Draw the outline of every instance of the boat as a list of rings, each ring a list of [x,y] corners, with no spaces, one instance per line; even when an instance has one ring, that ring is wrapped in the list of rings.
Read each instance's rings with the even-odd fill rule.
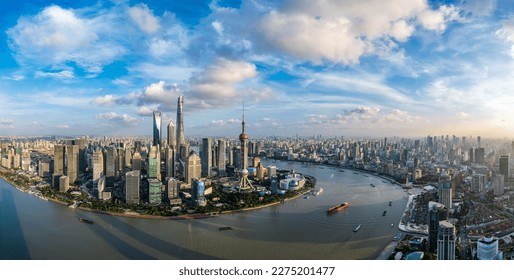
[[[353,231],[353,232],[357,232],[361,227],[363,225],[359,224]]]
[[[344,172],[344,170],[340,169],[339,172]]]
[[[392,206],[392,201],[389,201],[389,206]]]
[[[303,198],[308,199],[309,199],[310,196],[308,195]]]
[[[80,218],[79,221],[83,223],[93,224],[94,222],[91,220],[86,219],[82,218]]]
[[[375,187],[375,185],[373,184],[369,184],[373,187]]]
[[[384,210],[383,215],[384,217],[386,215],[387,211],[388,210]]]
[[[341,204],[330,208],[327,210],[327,214],[330,214],[335,212],[346,208],[349,207],[349,202],[345,202]]]
[[[221,231],[228,230],[232,230],[232,228],[228,226],[224,227],[220,227],[219,230]]]
[[[313,195],[317,196],[318,195],[323,192],[323,188],[318,188],[320,189],[316,189],[313,193]]]

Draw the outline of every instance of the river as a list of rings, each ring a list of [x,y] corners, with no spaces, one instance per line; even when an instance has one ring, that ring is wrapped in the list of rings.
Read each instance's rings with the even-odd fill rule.
[[[298,172],[317,177],[317,188],[322,187],[324,192],[308,199],[300,198],[281,204],[257,210],[226,214],[212,218],[196,220],[152,220],[117,217],[76,210],[23,193],[0,178],[0,259],[69,259],[73,260],[132,259],[232,259],[240,260],[308,259],[375,259],[398,231],[397,226],[407,202],[407,194],[399,187],[374,176],[348,170],[341,172],[339,168],[278,161],[271,163],[281,169],[294,169]],[[346,201],[351,203],[349,208],[331,215],[326,215],[326,209]],[[79,223],[79,217],[93,220],[94,224]],[[220,227],[232,226],[232,230],[219,231]],[[363,224],[358,232],[352,232],[359,224]],[[266,166],[270,164],[270,160],[263,160]],[[383,216],[384,209],[388,213]]]

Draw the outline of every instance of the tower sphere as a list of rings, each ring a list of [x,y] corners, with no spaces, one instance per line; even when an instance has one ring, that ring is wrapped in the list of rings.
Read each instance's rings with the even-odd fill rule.
[[[247,134],[243,132],[243,134],[242,132],[239,136],[240,141],[248,140],[248,134]]]

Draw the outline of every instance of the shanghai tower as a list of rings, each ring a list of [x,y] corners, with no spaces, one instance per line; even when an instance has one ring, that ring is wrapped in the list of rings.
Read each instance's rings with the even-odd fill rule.
[[[160,145],[161,139],[162,121],[161,112],[157,111],[153,111],[153,145],[155,146]]]
[[[176,146],[178,149],[181,145],[185,145],[184,131],[183,120],[183,96],[179,96],[178,98],[177,107],[177,116],[176,120],[177,124],[176,139]]]

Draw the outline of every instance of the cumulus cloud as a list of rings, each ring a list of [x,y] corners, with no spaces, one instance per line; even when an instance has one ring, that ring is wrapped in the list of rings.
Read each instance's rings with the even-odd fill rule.
[[[389,41],[404,42],[411,37],[418,27],[437,32],[444,32],[448,22],[459,19],[459,9],[450,5],[442,5],[436,8],[431,8],[426,1],[396,0],[388,1],[374,0],[350,1],[331,1],[287,0],[275,6],[262,4],[251,1],[243,2],[240,9],[215,8],[212,15],[207,19],[212,34],[200,36],[198,42],[206,52],[212,52],[213,47],[220,53],[231,56],[244,54],[251,50],[256,51],[261,54],[278,53],[317,64],[330,63],[337,63],[346,65],[358,63],[361,56],[380,52],[385,42]],[[399,48],[394,44],[390,44],[395,49]]]
[[[194,73],[190,81],[192,94],[197,97],[206,99],[231,98],[235,97],[238,93],[235,88],[234,85],[245,80],[257,76],[256,65],[242,61],[234,61],[222,58],[219,58],[216,62],[209,66],[204,71]]]
[[[36,15],[29,17],[21,17],[15,26],[7,30],[10,48],[15,52],[16,59],[22,63],[35,63],[44,66],[61,66],[69,62],[73,62],[90,72],[95,73],[100,72],[102,67],[126,52],[123,46],[110,40],[98,22],[102,20],[100,15],[96,18],[87,18],[80,15],[74,9],[65,9],[55,5],[46,8]]]
[[[137,125],[139,120],[126,114],[120,115],[114,112],[110,112],[106,113],[96,114],[96,118],[101,120],[105,120],[109,122],[114,125]]]
[[[137,110],[137,114],[141,116],[152,116],[154,110],[151,109],[145,106],[139,106]]]
[[[146,4],[140,4],[135,6],[128,9],[128,13],[130,17],[137,25],[140,29],[149,34],[157,32],[161,27],[158,19],[148,7]]]
[[[20,17],[16,25],[7,30],[9,46],[13,51],[16,59],[20,64],[37,66],[43,69],[61,69],[72,64],[87,71],[86,77],[96,75],[102,72],[104,66],[124,58],[128,54],[147,58],[166,59],[168,63],[178,60],[183,49],[187,47],[189,41],[187,31],[176,19],[173,13],[165,12],[161,17],[155,16],[146,4],[139,4],[131,7],[121,3],[110,8],[100,8],[68,9],[56,5],[48,6],[35,15]]]
[[[95,98],[95,103],[98,105],[106,106],[113,105],[115,102],[115,97],[112,95],[107,95],[103,96],[100,96]]]

